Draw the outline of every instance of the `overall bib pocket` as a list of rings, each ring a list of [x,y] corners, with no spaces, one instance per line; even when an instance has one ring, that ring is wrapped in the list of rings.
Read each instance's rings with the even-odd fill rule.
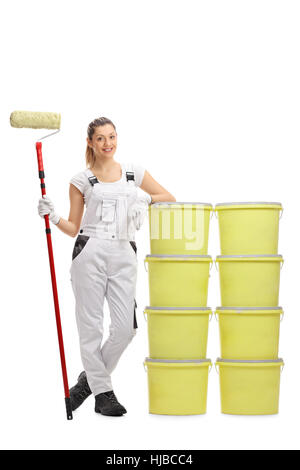
[[[90,237],[85,235],[78,235],[76,240],[75,243],[72,255],[72,261],[80,254],[88,241]]]
[[[109,223],[113,222],[115,220],[116,204],[116,200],[104,199],[102,205],[102,222]]]

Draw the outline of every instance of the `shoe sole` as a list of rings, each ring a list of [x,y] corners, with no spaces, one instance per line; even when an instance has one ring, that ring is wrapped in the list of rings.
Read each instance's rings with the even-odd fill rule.
[[[100,411],[95,410],[96,413],[101,414],[105,416],[113,416],[118,417],[123,416],[124,413],[116,414],[104,413]]]

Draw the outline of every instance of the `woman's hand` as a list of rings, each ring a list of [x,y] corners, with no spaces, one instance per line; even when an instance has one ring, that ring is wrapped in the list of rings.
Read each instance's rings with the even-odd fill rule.
[[[148,206],[151,204],[152,200],[152,198],[150,194],[145,193],[145,194],[137,198],[137,199],[140,203],[145,205]]]
[[[45,195],[43,197],[39,199],[38,208],[38,212],[40,216],[40,217],[44,218],[44,216],[48,214],[49,216],[49,220],[56,225],[58,224],[60,220],[60,216],[55,212],[54,206],[50,198]]]
[[[137,231],[138,230],[140,229],[144,221],[148,208],[148,207],[151,202],[151,196],[148,194],[146,194],[142,196],[137,198],[135,202],[129,209],[128,214],[130,218],[134,221],[134,225]]]
[[[79,230],[83,214],[84,208],[84,201],[82,193],[77,189],[74,185],[70,184],[69,194],[70,200],[70,211],[68,220],[64,219],[57,214],[56,214],[53,203],[47,196],[40,198],[38,206],[38,212],[41,217],[43,217],[47,214],[49,214],[49,220],[55,224],[62,232],[72,237],[76,236]]]

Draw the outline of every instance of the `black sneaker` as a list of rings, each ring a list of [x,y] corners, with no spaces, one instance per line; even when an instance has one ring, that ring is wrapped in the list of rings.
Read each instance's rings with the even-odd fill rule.
[[[119,403],[113,391],[112,390],[107,392],[101,393],[95,396],[95,412],[98,413],[109,416],[121,416],[127,412],[125,408]]]
[[[72,411],[76,410],[91,394],[92,393],[89,386],[87,381],[86,372],[84,371],[79,375],[77,384],[70,389],[70,399]]]

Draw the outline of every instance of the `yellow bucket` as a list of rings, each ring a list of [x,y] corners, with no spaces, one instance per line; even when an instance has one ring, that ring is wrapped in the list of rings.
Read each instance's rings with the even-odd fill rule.
[[[213,210],[213,206],[211,204],[191,202],[162,202],[149,205],[150,244],[151,254],[191,254],[206,255],[208,250],[208,243],[210,216]]]
[[[279,401],[280,374],[284,364],[282,359],[258,361],[229,360],[217,359],[216,365],[219,369],[221,400],[221,411],[226,414],[243,415],[266,415],[278,413]]]
[[[212,262],[212,257],[205,255],[147,255],[145,261],[148,265],[149,283],[149,294],[151,306],[170,307],[205,307],[207,303],[209,272],[210,266]]]
[[[236,307],[269,306],[269,307],[278,306],[280,274],[280,270],[283,260],[281,255],[248,255],[246,256],[238,255],[232,256],[217,256],[216,262],[219,264],[220,286],[221,294],[221,303],[223,307],[232,306]]]
[[[235,203],[217,204],[215,207],[215,212],[218,216],[220,236],[221,254],[226,255],[265,254],[263,253],[278,254],[278,242],[279,220],[283,209],[280,203],[248,203]]]
[[[143,364],[147,367],[148,377],[149,412],[154,414],[175,415],[196,415],[206,413],[208,378],[209,369],[211,368],[211,361],[208,359],[200,360],[178,361],[150,359],[148,357]]]
[[[280,320],[283,315],[283,311],[281,307],[218,307],[215,313],[219,321],[219,325],[221,352],[222,359],[238,359],[245,360],[278,359],[278,354]]]
[[[149,347],[149,354],[152,359],[202,359],[206,358],[209,318],[212,314],[211,309],[206,307],[191,308],[181,307],[177,308],[171,307],[146,307],[143,313],[147,314]]]

